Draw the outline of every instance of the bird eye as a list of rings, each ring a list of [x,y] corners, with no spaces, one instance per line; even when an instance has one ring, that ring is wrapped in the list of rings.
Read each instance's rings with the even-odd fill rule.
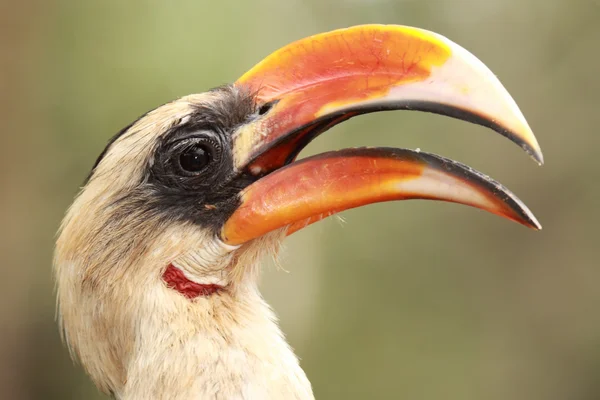
[[[200,172],[210,163],[212,156],[210,149],[206,146],[201,144],[195,144],[188,147],[179,155],[179,164],[182,169],[186,172],[192,173],[196,173]]]

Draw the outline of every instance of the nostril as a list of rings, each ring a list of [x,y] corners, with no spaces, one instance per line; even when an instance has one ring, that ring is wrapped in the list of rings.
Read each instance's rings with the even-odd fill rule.
[[[269,112],[272,107],[278,102],[276,101],[271,101],[264,104],[259,108],[258,113],[260,116],[264,115]]]

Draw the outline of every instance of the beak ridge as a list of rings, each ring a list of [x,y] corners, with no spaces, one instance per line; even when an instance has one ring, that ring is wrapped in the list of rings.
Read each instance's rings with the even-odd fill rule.
[[[258,174],[265,174],[283,165],[266,165],[257,159],[273,148],[291,141],[296,142],[291,157],[284,157],[288,163],[301,147],[325,130],[342,121],[357,115],[378,111],[408,109],[438,113],[489,127],[512,140],[532,156],[539,164],[543,164],[543,156],[536,138],[516,103],[495,75],[479,59],[462,47],[441,35],[417,28],[389,25],[363,25],[312,36],[285,46],[264,59],[240,78],[235,84],[257,94],[258,108],[265,112],[254,121],[240,128],[235,136],[235,153],[236,167],[241,170],[251,165]]]

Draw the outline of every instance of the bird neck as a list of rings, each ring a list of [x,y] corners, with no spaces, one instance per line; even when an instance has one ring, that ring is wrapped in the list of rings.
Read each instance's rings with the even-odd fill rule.
[[[239,300],[221,294],[211,298],[199,298],[191,302],[181,296],[187,307],[173,307],[160,317],[156,313],[155,305],[151,305],[153,313],[138,313],[151,316],[140,322],[132,353],[126,366],[125,386],[115,395],[121,400],[186,398],[269,399],[313,399],[311,387],[293,352],[285,340],[276,322],[276,317],[255,288],[247,288]]]

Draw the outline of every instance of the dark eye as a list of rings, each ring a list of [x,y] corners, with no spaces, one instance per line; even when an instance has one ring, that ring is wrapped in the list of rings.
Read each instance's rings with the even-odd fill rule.
[[[212,159],[212,156],[210,148],[202,144],[195,144],[186,148],[180,153],[179,162],[180,167],[185,171],[191,173],[196,173],[200,172],[209,164]]]

